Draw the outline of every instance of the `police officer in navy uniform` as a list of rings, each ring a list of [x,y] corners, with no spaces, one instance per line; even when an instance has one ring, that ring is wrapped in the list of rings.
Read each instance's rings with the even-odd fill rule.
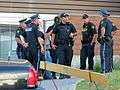
[[[31,25],[32,31],[33,34],[34,32],[34,36],[32,33],[34,40],[35,41],[30,40],[32,41],[31,46],[34,53],[35,51],[35,55],[36,57],[32,60],[34,60],[35,68],[39,69],[36,67],[39,66],[40,58],[42,57],[40,57],[42,52],[43,54],[44,52],[44,45],[43,47],[44,43],[44,34],[39,30],[39,26],[41,23],[39,20],[38,14],[35,15],[31,17],[30,17],[32,21]],[[32,37],[31,38],[32,40]],[[40,51],[40,52],[39,53],[39,51]]]
[[[63,13],[60,15],[61,23],[55,26],[53,30],[52,39],[52,48],[55,49],[56,49],[57,59],[59,63],[60,64],[68,66],[71,66],[71,59],[70,57],[72,53],[72,47],[70,42],[70,38],[75,38],[73,37],[77,35],[76,31],[77,32],[73,24],[69,22],[69,15],[65,13]],[[60,74],[60,79],[66,78],[66,76],[62,74]],[[56,40],[54,44],[54,42],[55,38]],[[68,78],[70,77],[68,76],[67,76]]]
[[[31,18],[30,16],[31,20],[31,24],[27,26],[26,31],[25,29],[26,33],[26,42],[25,40],[24,45],[27,49],[28,57],[27,57],[35,69],[38,70],[40,58],[40,53],[43,53],[44,52],[44,48],[43,43],[44,45],[44,40],[41,38],[44,36],[42,32],[39,31],[39,24],[40,24],[38,15],[36,14],[37,15],[33,15]]]
[[[97,33],[95,25],[91,22],[90,23],[89,16],[86,14],[85,13],[82,17],[82,18],[84,21],[82,33],[82,39],[81,37],[82,41],[81,39],[82,46],[80,54],[80,69],[86,69],[86,60],[88,57],[88,68],[89,70],[93,70],[94,62],[93,57],[94,59],[94,50],[96,38],[96,35]]]
[[[31,20],[28,20],[24,23],[26,24],[25,29],[24,31],[20,33],[20,36],[22,42],[23,42],[22,46],[23,44],[23,59],[25,59],[29,61],[31,64],[32,62],[33,61],[29,59],[29,51],[27,39],[28,36],[27,33],[26,33],[28,28],[30,28]]]
[[[26,31],[24,30],[25,28],[25,23],[26,19],[23,19],[19,21],[20,24],[17,30],[16,29],[16,33],[15,38],[17,43],[17,47],[16,51],[18,59],[23,59],[24,58],[23,51],[23,47],[22,42],[20,38],[21,31],[22,32]]]
[[[100,51],[101,63],[102,73],[108,73],[112,71],[112,62],[111,64],[112,60],[111,58],[112,56],[112,45],[113,47],[112,43],[113,45],[112,38],[112,33],[113,27],[112,23],[108,18],[109,15],[110,17],[110,12],[108,12],[108,10],[104,8],[105,9],[101,9],[100,12],[101,17],[102,15],[102,20],[100,22],[98,30],[98,41],[100,44]]]

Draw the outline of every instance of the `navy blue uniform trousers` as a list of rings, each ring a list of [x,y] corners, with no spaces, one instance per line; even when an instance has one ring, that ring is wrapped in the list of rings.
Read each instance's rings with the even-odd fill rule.
[[[80,56],[80,69],[86,69],[86,60],[88,57],[88,68],[89,70],[93,70],[94,60],[93,61],[94,54],[94,50],[95,44],[91,45],[90,43],[86,44],[82,44],[82,46]]]
[[[73,46],[65,45],[58,45],[56,50],[57,58],[58,63],[63,65],[70,66],[71,66],[71,61],[72,63],[71,57],[73,53],[71,52],[73,52],[72,47]]]
[[[38,70],[40,61],[40,56],[41,54],[39,50],[37,49],[39,48],[27,47],[29,48],[24,48],[24,59],[27,59],[33,66],[36,70]]]
[[[112,63],[113,65],[113,59],[112,61],[113,57],[112,59],[113,53],[113,49],[112,51],[113,47],[113,44],[109,42],[106,42],[102,43],[100,47],[100,51],[101,63],[102,73],[107,73],[112,71],[112,65],[113,67]]]

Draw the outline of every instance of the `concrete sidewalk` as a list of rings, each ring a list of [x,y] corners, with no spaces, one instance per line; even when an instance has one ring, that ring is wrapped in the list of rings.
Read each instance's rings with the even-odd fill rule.
[[[40,90],[75,90],[76,86],[77,83],[80,82],[80,79],[79,78],[61,79],[60,81],[59,79],[55,79],[55,80],[43,80],[43,81],[42,80],[40,84],[39,87],[38,87]],[[57,89],[56,89],[57,86]],[[55,85],[54,84],[55,83]],[[55,85],[56,85],[56,86]]]

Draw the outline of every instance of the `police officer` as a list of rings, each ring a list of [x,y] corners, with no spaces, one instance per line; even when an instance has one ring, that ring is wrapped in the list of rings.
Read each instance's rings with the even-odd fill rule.
[[[44,46],[43,48],[44,40],[41,38],[43,37],[43,33],[39,31],[39,24],[40,24],[38,15],[36,14],[37,15],[33,15],[31,18],[30,16],[31,20],[31,24],[27,26],[26,31],[25,29],[26,33],[26,42],[24,44],[27,49],[28,47],[27,52],[28,50],[27,54],[28,52],[28,58],[31,63],[36,70],[38,70],[39,63],[40,57],[39,59],[40,55],[39,50],[41,53],[44,52]]]
[[[73,37],[77,35],[76,30],[73,24],[69,22],[69,15],[65,13],[63,13],[60,15],[61,23],[55,26],[53,30],[52,39],[52,48],[55,49],[56,49],[57,59],[59,63],[60,64],[68,66],[71,66],[71,58],[68,56],[70,56],[72,52],[72,48],[70,42],[70,38],[75,38]],[[65,75],[61,74],[60,75],[60,79],[65,78]],[[56,42],[55,44],[54,42],[55,38],[56,39],[55,43]]]
[[[96,35],[97,34],[95,25],[91,22],[90,23],[89,16],[86,14],[85,13],[82,17],[82,18],[84,21],[82,33],[82,39],[81,37],[82,41],[81,39],[82,46],[80,54],[80,69],[86,69],[86,60],[88,57],[88,68],[89,70],[93,70],[94,60],[93,61],[94,55],[94,49],[95,45]]]
[[[17,43],[17,47],[16,51],[18,59],[23,59],[24,58],[23,53],[23,47],[22,42],[20,38],[21,31],[22,32],[24,32],[25,27],[25,23],[26,19],[23,19],[19,21],[20,24],[17,30],[16,29],[16,33],[15,38]]]
[[[59,16],[56,16],[54,19],[54,23],[51,27],[50,25],[47,30],[45,35],[48,37],[49,37],[49,44],[46,46],[49,46],[49,50],[48,48],[47,52],[50,52],[50,55],[52,59],[52,63],[57,63],[56,50],[57,49],[52,49],[51,44],[51,40],[50,40],[52,33],[53,29],[56,25],[60,24],[60,20]],[[56,79],[56,73],[54,72],[52,72],[52,78]],[[54,41],[54,43],[55,43],[55,42]]]
[[[100,44],[100,51],[101,63],[102,73],[107,73],[112,71],[112,65],[111,61],[112,63],[111,59],[112,55],[111,57],[112,53],[112,42],[113,44],[112,39],[112,32],[113,26],[112,28],[112,23],[108,18],[109,15],[110,17],[110,14],[107,9],[101,9],[100,12],[100,14],[103,18],[100,22],[98,30],[98,41]]]
[[[27,33],[26,33],[28,28],[30,28],[31,20],[28,20],[24,23],[26,24],[25,29],[23,32],[21,32],[20,36],[21,40],[23,43],[23,58],[27,60],[31,63],[33,62],[29,59],[29,51],[27,39]]]

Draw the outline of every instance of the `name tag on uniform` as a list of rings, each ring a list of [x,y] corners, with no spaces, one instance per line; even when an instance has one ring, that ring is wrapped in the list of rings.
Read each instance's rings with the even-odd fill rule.
[[[28,28],[24,30],[27,32],[32,31],[32,28]]]

